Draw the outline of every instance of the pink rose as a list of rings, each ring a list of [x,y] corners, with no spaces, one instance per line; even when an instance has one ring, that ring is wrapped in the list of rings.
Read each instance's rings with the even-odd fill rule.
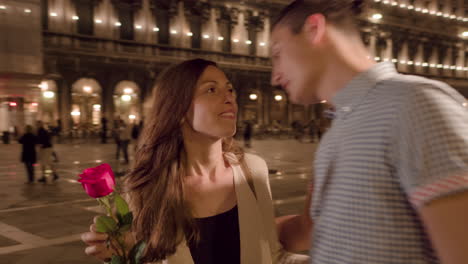
[[[83,188],[84,188],[88,195],[94,198],[100,198],[108,195],[113,192],[115,184],[114,174],[109,164],[102,164],[96,167],[85,169],[82,174],[79,175],[80,179],[77,181],[82,183]]]

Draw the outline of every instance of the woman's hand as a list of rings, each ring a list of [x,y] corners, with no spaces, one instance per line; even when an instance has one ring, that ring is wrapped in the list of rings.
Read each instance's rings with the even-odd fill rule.
[[[85,253],[90,256],[94,256],[102,261],[110,261],[112,255],[117,253],[111,247],[107,248],[106,241],[108,239],[108,235],[105,233],[101,233],[96,231],[96,225],[97,217],[94,217],[93,222],[94,222],[90,227],[90,232],[84,233],[81,236],[82,241],[88,245],[85,250]]]

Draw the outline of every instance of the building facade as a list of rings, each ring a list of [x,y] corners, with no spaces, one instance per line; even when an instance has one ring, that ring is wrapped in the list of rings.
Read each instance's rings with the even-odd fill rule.
[[[272,17],[290,1],[260,0],[230,1],[212,0],[201,1],[188,0],[0,0],[0,33],[1,37],[0,60],[0,132],[42,120],[52,125],[60,124],[64,131],[80,130],[93,131],[101,128],[103,117],[109,122],[119,119],[129,122],[138,122],[150,114],[150,99],[157,75],[169,65],[191,58],[199,57],[215,61],[226,73],[238,91],[239,125],[248,120],[263,128],[274,126],[288,130],[293,122],[306,124],[311,120],[320,118],[324,105],[320,104],[306,107],[291,104],[282,89],[270,86],[269,34]],[[462,0],[370,0],[368,10],[359,21],[362,37],[376,61],[392,61],[401,72],[421,75],[447,82],[468,97],[468,59],[467,54],[468,22],[467,3]]]

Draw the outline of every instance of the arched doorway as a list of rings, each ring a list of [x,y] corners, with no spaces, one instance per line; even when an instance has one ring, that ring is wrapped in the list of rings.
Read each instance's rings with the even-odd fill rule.
[[[72,97],[71,114],[74,130],[83,133],[97,133],[99,128],[101,116],[102,103],[102,89],[98,82],[94,79],[88,78],[81,78],[72,85]]]
[[[119,82],[115,87],[113,96],[114,100],[115,112],[115,120],[123,120],[126,124],[136,123],[140,122],[142,118],[141,110],[140,95],[141,92],[139,86],[134,82],[125,80]]]
[[[29,107],[30,107],[31,113],[37,112],[37,116],[35,117],[31,116],[29,119],[34,120],[34,119],[43,121],[46,125],[52,126],[56,125],[55,123],[58,118],[57,90],[57,86],[55,81],[51,80],[43,80],[39,86],[41,90],[41,94],[38,100],[40,102],[32,102]],[[31,123],[30,121],[26,123]]]

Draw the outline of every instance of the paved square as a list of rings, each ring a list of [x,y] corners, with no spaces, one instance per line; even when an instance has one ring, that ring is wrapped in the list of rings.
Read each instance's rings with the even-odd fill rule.
[[[75,263],[86,264],[101,263],[84,254],[84,245],[80,240],[80,234],[87,231],[93,217],[99,213],[100,209],[95,200],[87,196],[80,185],[76,180],[80,172],[86,168],[96,166],[101,163],[109,163],[118,175],[123,175],[128,167],[115,160],[115,146],[111,144],[100,144],[96,142],[87,142],[83,141],[72,144],[61,144],[54,146],[59,158],[57,166],[60,177],[58,181],[54,182],[49,178],[47,183],[24,184],[27,179],[24,165],[19,162],[20,154],[20,145],[15,143],[8,145],[0,145],[0,183],[2,187],[0,191],[0,264],[22,263],[49,264],[71,264]],[[277,215],[296,214],[303,211],[305,190],[312,174],[312,163],[316,146],[310,143],[303,143],[293,140],[268,140],[254,140],[251,148],[245,151],[260,155],[266,160],[270,170],[270,181]],[[36,179],[40,178],[39,167],[36,167]]]

